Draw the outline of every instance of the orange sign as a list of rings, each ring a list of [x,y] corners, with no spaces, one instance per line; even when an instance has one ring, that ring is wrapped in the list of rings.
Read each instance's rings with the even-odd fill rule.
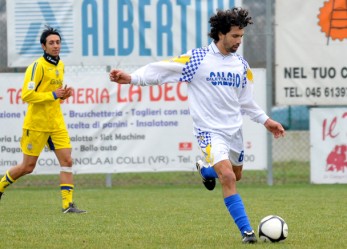
[[[327,38],[327,45],[329,45],[329,39],[335,40],[338,39],[341,41],[345,38],[347,38],[347,0],[331,0],[324,3],[324,7],[320,8],[320,12],[318,16],[319,20],[318,24],[321,28],[321,31],[325,33]]]

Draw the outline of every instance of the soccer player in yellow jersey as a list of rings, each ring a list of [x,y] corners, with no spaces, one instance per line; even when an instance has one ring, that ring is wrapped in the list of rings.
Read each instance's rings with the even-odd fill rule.
[[[28,103],[28,109],[24,120],[22,137],[20,142],[23,153],[23,161],[19,164],[10,168],[3,177],[0,182],[0,199],[7,187],[12,184],[19,178],[27,174],[32,173],[35,167],[39,156],[45,145],[53,150],[60,164],[60,184],[62,199],[62,209],[63,213],[86,213],[86,211],[78,209],[73,201],[73,194],[74,186],[73,182],[71,148],[70,140],[61,109],[60,102],[72,95],[72,87],[63,87],[64,65],[59,56],[61,47],[61,37],[58,31],[51,27],[47,26],[43,31],[41,35],[40,41],[44,54],[27,68],[22,89],[22,100]]]

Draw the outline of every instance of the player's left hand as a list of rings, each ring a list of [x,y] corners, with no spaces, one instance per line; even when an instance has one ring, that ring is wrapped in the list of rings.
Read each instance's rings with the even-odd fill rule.
[[[285,135],[285,131],[283,127],[280,123],[275,121],[270,118],[264,123],[264,125],[267,129],[268,130],[274,135],[274,138],[284,137]]]

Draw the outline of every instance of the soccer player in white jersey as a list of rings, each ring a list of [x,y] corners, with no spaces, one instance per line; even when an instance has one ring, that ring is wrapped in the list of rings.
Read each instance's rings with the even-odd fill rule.
[[[211,29],[209,35],[213,40],[208,47],[193,49],[182,55],[167,61],[156,62],[148,64],[129,74],[117,69],[112,69],[109,74],[110,80],[122,84],[130,84],[143,86],[167,83],[188,82],[188,100],[190,112],[193,120],[194,132],[204,156],[205,160],[197,162],[197,168],[207,189],[213,190],[215,186],[215,179],[218,178],[221,184],[225,204],[230,214],[240,231],[243,243],[255,243],[257,240],[247,215],[241,198],[236,189],[236,182],[241,179],[244,153],[242,131],[242,114],[246,114],[254,121],[263,125],[277,138],[285,135],[285,131],[281,124],[268,117],[265,113],[254,101],[252,95],[253,79],[252,72],[247,62],[236,52],[241,43],[244,33],[244,28],[252,22],[247,10],[240,8],[235,8],[227,10],[220,10],[209,19]]]
[[[22,133],[21,142],[21,148],[23,152],[23,161],[19,164],[10,168],[0,180],[0,200],[7,187],[14,183],[22,176],[32,173],[35,169],[38,158],[45,145],[54,152],[60,164],[60,185],[62,200],[62,213],[86,213],[86,211],[77,208],[73,201],[73,193],[74,189],[73,178],[70,138],[68,134],[60,104],[61,100],[69,98],[72,94],[72,87],[63,87],[64,73],[64,64],[59,57],[61,46],[61,37],[58,31],[51,27],[47,26],[43,31],[41,35],[40,41],[43,51],[43,55],[32,63],[26,70],[21,97],[28,105],[28,110],[25,116]]]

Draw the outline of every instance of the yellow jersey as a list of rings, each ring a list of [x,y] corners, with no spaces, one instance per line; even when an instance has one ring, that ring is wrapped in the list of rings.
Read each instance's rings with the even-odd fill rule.
[[[56,97],[54,91],[63,86],[64,68],[64,63],[58,59],[55,64],[49,62],[42,56],[29,66],[26,70],[23,87],[22,88],[22,96],[23,101],[28,103],[28,109],[24,119],[23,129],[47,132],[51,132],[63,129],[66,129],[63,115],[60,104],[60,99]]]

